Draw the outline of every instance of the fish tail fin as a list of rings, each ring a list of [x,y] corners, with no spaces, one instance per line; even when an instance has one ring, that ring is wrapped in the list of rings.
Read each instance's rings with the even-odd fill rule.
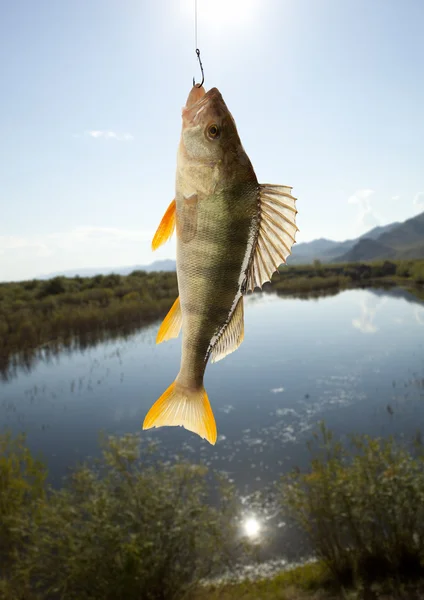
[[[150,409],[145,418],[143,425],[143,429],[149,429],[153,427],[172,426],[181,426],[197,434],[209,442],[214,445],[217,438],[217,432],[215,420],[209,401],[207,394],[203,385],[196,388],[189,388],[174,381],[153,405]]]

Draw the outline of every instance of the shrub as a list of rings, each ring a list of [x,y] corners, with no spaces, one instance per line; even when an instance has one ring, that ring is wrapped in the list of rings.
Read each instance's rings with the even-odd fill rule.
[[[42,287],[40,291],[40,297],[51,295],[57,295],[65,292],[66,288],[65,289],[64,278],[59,276],[47,281]]]
[[[295,520],[306,531],[310,538],[317,556],[323,560],[336,578],[341,582],[356,579],[375,579],[379,577],[420,572],[421,561],[424,557],[424,462],[421,457],[415,458],[392,440],[373,440],[366,436],[352,436],[350,448],[333,440],[331,433],[322,425],[320,452],[312,461],[310,472],[304,474],[297,472],[283,478],[281,502]],[[315,441],[320,439],[316,434]]]
[[[415,264],[412,269],[411,274],[414,281],[419,284],[424,284],[424,262],[420,262]]]
[[[44,486],[46,477],[46,470],[40,461],[33,458],[26,444],[25,436],[21,435],[14,438],[9,432],[0,436],[0,577],[4,566],[8,568],[11,563],[18,560],[29,538],[29,523],[37,523],[40,513],[38,501],[43,500],[45,496]]]
[[[18,459],[14,459],[15,477],[4,480],[0,490],[0,505],[5,513],[20,516],[4,520],[1,539],[5,541],[9,567],[2,585],[0,572],[0,589],[14,589],[16,599],[26,589],[26,598],[42,599],[59,598],[66,600],[178,600],[203,577],[212,576],[230,560],[233,550],[233,529],[235,505],[233,488],[223,479],[216,479],[219,503],[214,508],[207,499],[210,492],[206,467],[185,463],[148,465],[148,451],[144,452],[140,461],[139,436],[127,435],[119,439],[114,437],[103,440],[103,458],[91,467],[85,464],[78,467],[63,488],[43,496],[39,478],[36,492],[19,473]],[[26,540],[25,552],[13,553],[15,534],[19,541]],[[36,506],[37,518],[33,518]]]

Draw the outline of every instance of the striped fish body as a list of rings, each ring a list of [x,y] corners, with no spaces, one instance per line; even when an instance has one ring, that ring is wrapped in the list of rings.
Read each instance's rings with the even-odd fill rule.
[[[177,192],[177,272],[182,318],[182,327],[183,335],[181,369],[177,381],[186,386],[202,386],[204,372],[208,358],[228,325],[242,293],[241,287],[245,278],[242,273],[247,267],[249,237],[255,229],[257,217],[258,193],[258,184],[252,169],[249,179],[241,184],[225,188],[225,182],[211,195],[201,196],[194,207],[187,208],[187,201],[185,195]]]
[[[144,429],[169,425],[181,425],[214,444],[217,437],[216,423],[202,382],[209,357],[214,363],[238,348],[244,337],[243,295],[268,281],[290,253],[297,229],[295,222],[295,201],[288,186],[259,184],[252,166],[242,146],[234,120],[217,89],[213,88],[207,93],[201,88],[193,87],[183,111],[183,126],[177,158],[176,193],[159,226],[152,243],[153,250],[169,239],[176,228],[177,236],[177,272],[179,295],[158,331],[157,343],[176,337],[183,331],[181,367],[175,380],[150,409],[143,424]]]

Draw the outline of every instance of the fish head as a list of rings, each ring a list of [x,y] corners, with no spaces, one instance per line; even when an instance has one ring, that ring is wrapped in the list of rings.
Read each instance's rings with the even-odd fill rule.
[[[238,149],[241,145],[235,122],[221,94],[217,88],[213,88],[206,92],[203,87],[194,86],[190,92],[185,106],[182,111],[182,130],[181,141],[187,158],[191,158],[197,161],[206,161],[215,164],[219,162],[232,151],[237,153]]]

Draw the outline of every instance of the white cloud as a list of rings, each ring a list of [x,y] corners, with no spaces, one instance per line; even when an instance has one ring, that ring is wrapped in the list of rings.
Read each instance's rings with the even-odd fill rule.
[[[423,210],[424,210],[424,192],[419,192],[414,196],[413,201],[413,205],[419,209],[420,211]]]
[[[347,199],[349,204],[356,204],[358,207],[358,213],[356,221],[356,225],[357,233],[362,233],[378,225],[380,221],[372,206],[371,197],[375,194],[375,190],[364,188],[366,189],[359,189]]]
[[[130,141],[134,139],[134,135],[127,133],[118,133],[113,131],[99,130],[92,130],[87,132],[87,135],[95,139],[111,139],[119,141]]]

